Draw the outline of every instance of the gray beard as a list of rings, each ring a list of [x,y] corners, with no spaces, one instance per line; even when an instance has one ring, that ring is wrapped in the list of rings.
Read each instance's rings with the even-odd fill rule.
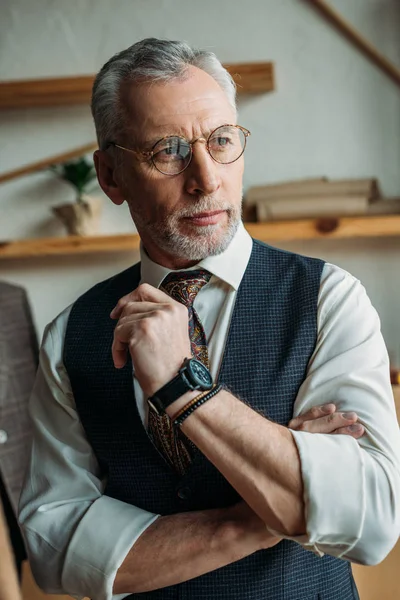
[[[131,214],[138,229],[147,234],[158,248],[179,259],[197,262],[209,256],[214,256],[220,254],[226,250],[233,238],[241,221],[241,208],[224,207],[227,211],[228,221],[225,231],[217,233],[220,228],[219,224],[196,227],[192,235],[181,233],[178,228],[178,222],[183,217],[190,217],[197,213],[213,210],[224,210],[209,201],[205,200],[199,202],[194,209],[186,211],[178,217],[173,216],[163,222],[153,223],[145,223],[139,214]]]
[[[233,238],[239,226],[240,219],[233,219],[228,221],[228,226],[223,234],[214,239],[213,233],[218,227],[218,225],[211,225],[203,227],[201,232],[196,234],[196,236],[185,235],[178,232],[167,232],[155,231],[151,233],[158,236],[154,239],[159,247],[173,255],[183,259],[197,262],[209,256],[214,256],[220,254],[226,250]]]

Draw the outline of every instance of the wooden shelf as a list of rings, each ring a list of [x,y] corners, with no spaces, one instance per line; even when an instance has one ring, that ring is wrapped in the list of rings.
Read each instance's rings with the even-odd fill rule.
[[[16,81],[0,82],[0,110],[7,109],[69,105],[80,104],[89,104],[94,78],[94,74],[85,76]],[[239,94],[252,94],[272,91],[274,87],[274,66],[272,62],[261,62],[257,63],[248,63],[224,65],[235,80]]]
[[[139,248],[139,236],[135,234],[128,234],[126,235],[98,236],[85,237],[77,236],[69,236],[57,238],[40,238],[20,240],[5,242],[0,242],[0,259],[25,258],[61,255],[86,254],[105,252],[132,251]]]
[[[272,92],[275,88],[274,63],[270,62],[260,62],[258,63],[242,63],[230,65],[226,64],[224,65],[233,78],[237,86],[237,91],[240,95]]]
[[[245,227],[251,236],[262,241],[274,244],[278,242],[285,241],[319,239],[338,239],[358,237],[400,236],[400,215],[386,215],[370,217],[350,217],[326,220],[301,220],[270,223],[246,223]],[[135,234],[125,234],[121,235],[84,237],[76,236],[69,236],[62,238],[40,238],[0,242],[0,260],[28,258],[46,256],[100,253],[132,251],[139,248],[139,236]]]

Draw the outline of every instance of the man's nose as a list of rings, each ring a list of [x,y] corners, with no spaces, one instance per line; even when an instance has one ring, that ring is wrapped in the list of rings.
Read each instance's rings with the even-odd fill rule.
[[[219,188],[221,184],[220,170],[222,165],[215,162],[208,152],[204,142],[199,141],[193,147],[193,153],[191,162],[185,172],[186,177],[185,188],[188,193],[192,195],[210,195],[216,192]]]

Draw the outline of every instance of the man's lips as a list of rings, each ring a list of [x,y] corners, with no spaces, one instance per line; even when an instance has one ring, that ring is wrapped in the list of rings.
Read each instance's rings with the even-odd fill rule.
[[[214,224],[218,223],[226,212],[225,210],[219,210],[217,211],[212,211],[204,212],[193,215],[189,217],[185,217],[185,220],[189,221],[193,224],[198,225],[207,225]]]

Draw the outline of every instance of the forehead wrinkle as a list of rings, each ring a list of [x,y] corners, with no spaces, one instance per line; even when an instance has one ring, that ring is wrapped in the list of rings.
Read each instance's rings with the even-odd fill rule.
[[[128,87],[124,88],[128,120],[127,127],[138,143],[154,144],[165,136],[176,135],[189,140],[204,137],[214,129],[223,124],[236,123],[236,112],[228,103],[224,92],[208,75],[195,69],[200,78],[199,89],[197,89],[197,83],[198,77],[190,77],[171,83],[172,94],[162,94],[168,89],[168,85],[141,85],[136,88]],[[160,103],[156,104],[150,99],[155,88],[161,92]],[[143,104],[133,92],[137,91],[150,101]],[[212,83],[208,90],[202,89],[202,80],[205,76],[208,80],[207,84]],[[182,96],[176,96],[176,91],[182,86]],[[190,85],[189,91],[186,89]]]
[[[215,121],[228,118],[230,119],[234,118],[233,111],[229,110],[226,106],[216,106],[216,98],[213,96],[208,97],[200,96],[201,97],[191,99],[179,106],[174,105],[173,112],[163,110],[165,107],[160,108],[155,116],[150,119],[156,128],[167,128],[171,126],[170,120],[175,121],[174,126],[184,128],[188,126],[194,129],[200,127],[202,123]],[[188,121],[181,124],[175,122],[181,119],[191,119],[190,126]],[[166,120],[166,124],[161,122],[157,123],[158,119],[163,121]]]

